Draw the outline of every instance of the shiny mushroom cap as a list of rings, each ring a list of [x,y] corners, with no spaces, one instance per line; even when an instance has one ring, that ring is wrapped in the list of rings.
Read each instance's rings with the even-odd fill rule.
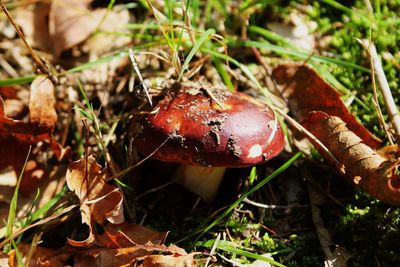
[[[183,87],[158,101],[153,114],[148,115],[141,120],[142,129],[135,141],[136,147],[142,154],[149,155],[156,151],[152,158],[164,161],[197,166],[206,166],[241,167],[259,164],[268,160],[280,153],[284,146],[283,132],[279,123],[271,109],[248,95],[238,92],[230,92],[226,90],[213,90],[211,96],[208,89],[193,90],[192,88]],[[166,143],[157,150],[160,145],[166,141]]]

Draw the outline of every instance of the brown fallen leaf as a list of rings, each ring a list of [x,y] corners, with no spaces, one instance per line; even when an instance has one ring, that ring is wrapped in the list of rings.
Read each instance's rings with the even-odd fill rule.
[[[107,184],[106,179],[107,174],[95,160],[94,156],[83,156],[80,160],[70,163],[66,175],[66,179],[69,189],[77,195],[80,201],[80,208],[83,223],[88,225],[90,230],[88,238],[83,241],[79,241],[69,240],[69,244],[76,246],[88,246],[95,241],[94,230],[94,224],[96,223],[102,225],[107,221],[114,224],[119,224],[124,221],[123,210],[123,198],[122,194],[117,187]]]
[[[396,205],[400,205],[400,178],[397,170],[400,164],[399,159],[390,159],[378,154],[375,150],[370,147],[358,136],[347,127],[345,122],[340,118],[335,116],[331,116],[323,112],[310,112],[303,121],[302,125],[324,144],[342,165],[340,170],[349,180],[353,184],[379,200]],[[331,158],[321,150],[320,151],[327,159]]]
[[[95,30],[98,26],[106,11],[106,9],[90,10],[90,3],[94,0],[66,0],[62,1],[56,0],[52,0],[49,16],[49,32],[53,42],[53,53],[57,58],[61,53],[63,51],[69,49],[87,39]]]
[[[57,250],[36,246],[33,252],[33,254],[29,261],[30,262],[25,262],[25,266],[36,267],[59,267],[68,266],[68,262],[73,254],[77,250],[74,248],[67,247]],[[21,243],[18,247],[19,252],[24,256],[24,261],[27,261],[26,257],[29,253],[32,248],[30,244]],[[11,263],[10,266],[19,266],[16,258],[14,255],[16,250],[14,250],[9,253],[9,257],[8,261]]]
[[[142,226],[125,222],[121,224],[109,224],[104,226],[103,233],[95,233],[95,244],[101,247],[113,248],[117,248],[128,247],[134,245],[144,245],[149,242],[153,244],[159,245],[164,243],[167,237],[168,232],[158,232]]]
[[[145,267],[190,267],[197,266],[193,259],[193,254],[189,254],[185,255],[151,255],[147,257],[143,260],[142,266]]]
[[[102,248],[95,248],[80,252],[75,257],[74,266],[112,266],[179,266],[197,266],[192,254],[188,254],[183,250],[173,245],[169,246],[148,244],[149,245],[138,245],[125,248],[114,249]],[[148,260],[148,258],[155,256],[155,258]],[[182,265],[183,261],[186,265]],[[162,253],[167,255],[160,254]]]
[[[312,111],[321,111],[333,116],[339,117],[347,123],[348,128],[361,138],[367,145],[375,149],[380,147],[381,141],[371,133],[360,123],[356,119],[349,111],[346,106],[340,98],[340,94],[330,85],[326,82],[312,69],[305,65],[290,63],[278,66],[274,69],[272,74],[277,83],[282,85],[281,90],[282,94],[288,101],[289,108],[299,122],[302,121],[307,114]]]
[[[23,29],[24,35],[28,43],[33,47],[38,48],[43,51],[50,52],[52,51],[52,41],[50,37],[48,25],[48,20],[50,9],[50,1],[39,1],[34,4],[27,7],[23,6],[14,10],[15,19],[19,26]]]
[[[192,255],[189,256],[183,249],[173,245],[166,247],[164,244],[167,236],[167,232],[157,232],[142,226],[135,224],[124,222],[122,201],[124,197],[119,190],[114,186],[106,183],[108,173],[102,169],[100,165],[96,163],[94,156],[85,156],[79,160],[71,163],[68,168],[66,176],[66,180],[69,188],[77,195],[80,201],[80,208],[83,223],[89,226],[89,236],[83,241],[68,240],[68,244],[75,247],[85,247],[85,250],[74,253],[74,266],[142,266],[140,263],[145,260],[153,254],[160,254],[160,256],[148,261],[154,263],[160,262],[164,265],[145,265],[148,266],[175,266],[175,264],[182,264],[179,266],[196,266]],[[167,261],[170,265],[165,265]],[[95,231],[95,224],[97,231]]]
[[[141,245],[135,245],[119,248],[97,247],[83,249],[74,247],[67,246],[59,249],[54,249],[44,248],[37,246],[30,257],[29,266],[35,266],[39,267],[46,266],[65,266],[69,265],[86,267],[87,266],[98,267],[107,266],[107,267],[128,266],[197,266],[196,261],[193,259],[194,253],[188,254],[182,249],[174,245],[167,246],[160,244],[153,244],[149,243]],[[31,248],[31,245],[22,243],[17,247],[25,260]],[[4,262],[9,262],[14,264],[9,266],[17,266],[14,250],[8,256],[4,255]]]
[[[6,253],[2,252],[0,252],[0,266],[6,267],[10,266],[9,263],[9,257]]]

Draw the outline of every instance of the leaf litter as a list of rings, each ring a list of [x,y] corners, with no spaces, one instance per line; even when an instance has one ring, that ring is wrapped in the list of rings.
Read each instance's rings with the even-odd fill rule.
[[[274,69],[273,74],[278,83],[282,85],[282,93],[287,98],[290,109],[301,124],[326,146],[341,165],[337,166],[331,156],[324,152],[319,145],[314,143],[325,158],[343,174],[348,178],[350,182],[376,198],[388,203],[400,205],[400,178],[397,171],[400,162],[397,158],[393,159],[388,158],[384,155],[380,155],[376,149],[380,147],[380,140],[368,131],[348,110],[340,98],[340,94],[313,70],[307,66],[295,64],[281,65]],[[309,139],[312,143],[314,139]]]
[[[167,232],[157,232],[137,224],[126,221],[124,217],[124,196],[121,189],[108,181],[112,176],[107,168],[102,169],[93,155],[87,154],[79,160],[69,164],[68,170],[61,170],[70,190],[75,193],[80,204],[80,217],[82,224],[88,227],[84,240],[76,239],[74,235],[59,249],[35,247],[32,257],[26,258],[30,266],[62,266],[72,263],[77,266],[99,265],[116,266],[134,264],[144,266],[195,266],[192,253],[188,253],[174,245],[166,246]],[[342,165],[339,171],[345,174],[350,181],[381,200],[398,204],[397,187],[397,147],[391,155],[379,153],[376,149],[381,146],[381,141],[368,132],[350,113],[334,88],[325,82],[308,67],[288,64],[275,69],[274,74],[277,81],[283,84],[290,81],[282,91],[289,104],[290,111],[295,113],[295,117],[329,149]],[[8,187],[12,186],[20,169],[18,165],[29,145],[36,147],[24,174],[31,180],[36,176],[48,176],[49,171],[44,164],[48,159],[40,159],[43,152],[54,154],[60,159],[65,158],[66,149],[54,140],[53,133],[56,126],[60,127],[54,105],[67,105],[72,103],[56,103],[53,83],[48,78],[40,77],[32,83],[29,101],[23,103],[14,95],[0,88],[4,101],[0,101],[0,169],[5,170],[4,175],[11,178]],[[64,52],[75,54],[89,53],[91,59],[97,59],[99,55],[109,52],[109,47],[115,49],[126,44],[126,39],[119,44],[106,42],[110,36],[95,33],[107,10],[90,7],[91,0],[80,1],[72,0],[35,3],[33,10],[20,10],[20,23],[25,29],[34,24],[33,29],[23,31],[36,47],[53,54],[54,58],[61,58]],[[126,58],[113,65],[105,64],[79,76],[84,77],[85,89],[93,87],[96,93],[89,97],[100,101],[100,106],[110,104],[115,107],[127,102],[111,97],[109,90],[115,85],[110,79],[118,74],[124,75],[120,81],[119,88],[123,88],[129,79],[122,70],[126,65]],[[119,23],[118,18],[123,18],[122,24],[129,23],[129,13],[125,12],[120,15],[112,10],[108,15],[115,24]],[[17,249],[7,255],[3,253],[0,261],[10,265],[17,264]],[[31,244],[21,243],[17,248],[25,256],[31,253]],[[96,152],[96,139],[89,135],[84,145]],[[82,115],[75,111],[75,127],[81,129],[80,122]],[[116,118],[106,109],[104,120],[109,122]],[[31,185],[20,188],[28,193],[35,186]],[[118,32],[120,29],[110,27],[110,31]],[[29,118],[23,116],[28,110],[25,106],[29,108]],[[9,151],[18,150],[18,156]],[[147,59],[139,62],[145,66]],[[24,15],[26,11],[30,12],[30,17]],[[78,64],[76,57],[71,63]],[[110,25],[109,21],[102,25]],[[100,89],[99,85],[107,85]],[[17,115],[18,119],[10,119]]]

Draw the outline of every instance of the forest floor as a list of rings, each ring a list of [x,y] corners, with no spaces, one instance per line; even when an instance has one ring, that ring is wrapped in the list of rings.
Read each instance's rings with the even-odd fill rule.
[[[113,1],[96,0],[40,1],[2,1],[3,11],[0,16],[0,168],[1,266],[16,264],[22,266],[68,265],[119,266],[126,264],[142,266],[324,266],[397,266],[400,262],[400,208],[400,199],[397,179],[399,126],[384,93],[386,78],[395,106],[400,100],[400,29],[400,2],[388,0],[376,1],[263,1],[259,0]],[[228,168],[214,200],[207,203],[172,179],[179,164],[160,161],[142,154],[135,145],[143,117],[156,115],[158,100],[173,91],[177,84],[195,88],[196,92],[215,101],[223,113],[225,105],[218,102],[218,90],[241,91],[273,109],[285,137],[284,151],[266,163],[241,168]],[[323,119],[306,116],[316,111],[324,111],[324,118],[341,117],[350,130],[325,126]],[[329,144],[326,139],[343,133],[347,141],[335,136]],[[325,146],[315,145],[318,138]],[[366,167],[358,162],[373,164]]]

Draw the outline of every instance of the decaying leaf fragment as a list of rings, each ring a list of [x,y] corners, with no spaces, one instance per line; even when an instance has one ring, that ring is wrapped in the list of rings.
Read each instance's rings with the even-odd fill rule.
[[[360,123],[356,119],[350,112],[342,101],[338,92],[329,84],[322,79],[314,70],[307,66],[292,63],[290,64],[284,64],[279,66],[274,69],[272,74],[277,83],[283,86],[280,89],[283,96],[287,99],[289,108],[300,123],[308,113],[312,111],[322,111],[330,115],[339,117],[347,123],[348,128],[356,134],[369,146],[375,149],[380,148],[381,142],[377,137],[372,134]]]
[[[400,205],[400,178],[398,174],[398,169],[400,162],[398,159],[390,159],[378,154],[377,152],[363,142],[363,140],[347,128],[346,124],[341,118],[334,116],[330,116],[323,112],[310,112],[302,122],[303,126],[322,142],[337,159],[342,165],[341,171],[352,183],[371,195],[385,202],[397,205]],[[329,159],[329,155],[325,155],[325,158]],[[325,152],[321,151],[322,155]]]
[[[29,122],[22,121],[9,118],[5,115],[3,101],[0,95],[0,170],[8,166],[12,166],[16,173],[20,173],[30,145],[34,145],[42,141],[48,144],[52,149],[57,158],[61,160],[69,150],[64,149],[53,139],[52,134],[57,121],[57,115],[54,108],[55,102],[54,87],[50,80],[42,76],[40,76],[33,81],[31,85],[29,105]],[[26,172],[22,181],[21,188],[22,193],[26,189],[31,192],[33,187],[28,185],[35,184],[30,174]],[[31,159],[34,158],[32,154]]]
[[[140,266],[144,267],[155,266],[170,266],[193,267],[198,266],[193,258],[193,253],[188,254],[182,249],[174,245],[167,246],[160,244],[153,244],[149,243],[141,245],[136,245],[128,247],[118,248],[96,247],[84,249],[68,246],[58,249],[43,248],[38,246],[34,248],[33,252],[28,262],[27,256],[32,248],[30,244],[21,243],[18,247],[19,253],[23,256],[23,260],[27,266],[41,267],[56,266],[83,266],[99,267]],[[15,254],[15,249],[8,254],[2,254],[0,262],[4,266],[19,266]]]
[[[42,76],[40,76],[34,80],[31,85],[29,106],[30,114],[30,121],[48,129],[54,129],[56,125],[57,121],[57,116],[56,112],[54,108],[56,103],[54,90],[54,86],[50,80]]]
[[[385,202],[400,205],[400,178],[397,171],[400,161],[398,157],[392,157],[378,154],[376,149],[380,147],[381,142],[362,125],[349,111],[340,98],[340,94],[313,70],[305,65],[291,64],[283,64],[274,69],[273,75],[277,82],[282,86],[281,91],[283,96],[287,99],[290,110],[294,113],[297,120],[320,141],[332,154],[330,155],[316,144],[314,139],[310,139],[319,150],[323,156],[355,185],[371,195]],[[339,162],[340,166],[333,160],[332,155]]]
[[[188,254],[182,249],[174,245],[166,246],[164,244],[167,236],[167,232],[157,232],[140,225],[129,223],[124,221],[122,204],[123,196],[117,187],[106,183],[108,173],[102,169],[100,165],[96,163],[94,156],[84,156],[83,158],[70,164],[67,171],[66,178],[68,187],[77,195],[80,201],[80,208],[83,223],[88,225],[90,230],[88,238],[82,241],[68,240],[68,244],[74,247],[84,247],[84,250],[73,250],[65,248],[66,253],[70,256],[74,258],[74,266],[193,266],[197,266],[193,258],[193,254]],[[95,231],[95,223],[97,231]],[[46,260],[42,258],[41,261]]]
[[[92,0],[78,0],[58,1],[52,1],[49,16],[49,29],[50,35],[54,43],[53,48],[53,52],[56,56],[60,56],[61,52],[74,46],[87,39],[89,35],[93,33],[100,22],[106,11],[106,9],[90,10],[89,7]]]
[[[69,243],[74,246],[87,246],[93,243],[95,239],[93,229],[95,223],[102,225],[107,221],[113,224],[119,224],[124,222],[123,209],[123,197],[119,189],[114,186],[107,184],[105,178],[107,174],[106,172],[101,170],[101,166],[96,163],[94,156],[85,156],[79,160],[71,163],[68,168],[66,175],[67,184],[70,190],[75,192],[80,201],[80,207],[82,218],[82,222],[88,225],[91,230],[87,239],[83,241],[79,241],[69,240]]]
[[[140,266],[144,267],[157,266],[172,266],[193,267],[197,266],[196,262],[193,259],[193,254],[188,254],[182,249],[174,245],[169,246],[161,245],[154,245],[149,243],[145,245],[138,245],[125,248],[105,249],[94,248],[87,251],[84,251],[77,256],[75,260],[75,266]],[[166,254],[170,255],[162,255],[161,253]],[[181,264],[185,262],[185,266]]]
[[[108,224],[103,227],[104,233],[95,233],[95,244],[100,247],[115,248],[130,247],[128,246],[143,245],[150,243],[156,245],[160,245],[165,243],[168,233],[169,232],[161,232],[155,231],[140,225],[125,222],[120,224]]]

